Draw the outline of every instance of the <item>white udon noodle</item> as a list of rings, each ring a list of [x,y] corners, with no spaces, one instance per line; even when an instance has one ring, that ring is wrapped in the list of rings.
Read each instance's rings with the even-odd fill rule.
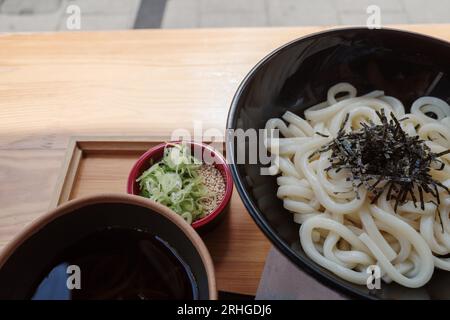
[[[386,201],[386,194],[381,195],[375,204],[371,204],[368,193],[363,186],[359,188],[357,197],[352,185],[346,178],[352,174],[347,170],[325,172],[330,163],[330,151],[319,154],[310,159],[311,154],[336,136],[347,114],[349,118],[345,127],[346,132],[361,128],[360,122],[370,120],[379,125],[379,119],[375,112],[384,109],[389,120],[391,111],[399,119],[407,117],[400,125],[410,135],[417,135],[426,142],[432,152],[438,153],[450,149],[450,106],[445,102],[435,97],[421,97],[412,104],[410,114],[405,114],[404,105],[397,99],[377,90],[358,98],[356,89],[348,83],[340,83],[329,89],[327,100],[306,110],[304,119],[288,111],[279,119],[269,119],[265,129],[279,129],[283,137],[278,139],[268,138],[265,142],[269,151],[277,157],[277,165],[270,167],[271,174],[282,174],[277,178],[278,188],[277,195],[283,202],[285,208],[291,212],[296,223],[301,224],[299,232],[301,245],[305,252],[313,261],[351,283],[366,285],[368,277],[367,268],[372,265],[379,265],[383,281],[388,283],[393,281],[410,288],[421,287],[429,281],[435,268],[450,271],[450,258],[444,256],[450,254],[450,197],[443,188],[439,188],[441,203],[438,207],[429,201],[432,195],[424,194],[425,208],[415,207],[411,199],[394,211],[394,200]],[[445,164],[444,171],[431,170],[432,177],[450,188],[450,154],[439,157]],[[427,112],[433,112],[437,119],[426,116]],[[330,136],[327,138],[317,134],[317,132]]]

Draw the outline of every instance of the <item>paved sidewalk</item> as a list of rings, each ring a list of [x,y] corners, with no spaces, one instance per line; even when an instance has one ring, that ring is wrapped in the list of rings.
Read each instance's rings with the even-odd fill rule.
[[[366,10],[369,5],[378,5],[381,10],[381,24],[423,23],[450,23],[450,0],[0,0],[0,32],[29,31],[50,31],[67,30],[67,19],[71,15],[65,11],[71,5],[78,5],[81,11],[81,30],[94,30],[129,29],[135,27],[136,17],[138,17],[136,27],[188,28],[203,27],[279,26],[312,25],[365,25],[368,16]]]
[[[245,0],[168,0],[162,23],[162,28],[207,27],[260,26],[328,25],[365,25],[368,17],[366,10],[369,5],[378,5],[381,10],[381,24],[431,23],[441,23],[450,22],[450,0]]]
[[[76,5],[80,8],[81,14],[81,30],[94,30],[129,29],[134,27],[135,20],[140,4],[141,0],[0,0],[0,32],[12,32],[19,31],[23,32],[34,31],[50,31],[67,30],[67,20],[73,12],[66,12],[70,5]]]

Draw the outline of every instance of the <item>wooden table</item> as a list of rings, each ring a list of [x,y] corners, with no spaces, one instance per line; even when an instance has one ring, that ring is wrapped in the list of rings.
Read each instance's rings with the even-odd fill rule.
[[[194,120],[203,121],[203,129],[214,128],[224,131],[227,114],[232,97],[241,80],[253,65],[273,49],[293,39],[324,29],[316,27],[292,28],[167,30],[148,30],[113,32],[48,33],[36,34],[0,34],[0,248],[28,223],[48,209],[70,135],[146,135],[169,136],[174,128],[185,128],[192,131]],[[428,25],[424,26],[402,26],[401,28],[450,40],[450,25]],[[245,281],[233,284],[240,292],[255,293],[257,283],[250,285]],[[262,269],[258,265],[249,276],[258,277]]]

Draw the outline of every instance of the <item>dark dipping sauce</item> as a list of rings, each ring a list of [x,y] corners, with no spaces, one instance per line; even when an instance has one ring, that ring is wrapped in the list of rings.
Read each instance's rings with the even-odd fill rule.
[[[42,277],[36,281],[37,285],[30,295],[31,299],[45,300],[49,299],[70,300],[131,300],[198,299],[198,290],[193,274],[188,266],[168,243],[146,231],[113,227],[101,230],[82,239],[64,250],[54,261]],[[67,267],[74,265],[79,267],[81,289],[72,288],[76,283],[74,276],[77,272]]]

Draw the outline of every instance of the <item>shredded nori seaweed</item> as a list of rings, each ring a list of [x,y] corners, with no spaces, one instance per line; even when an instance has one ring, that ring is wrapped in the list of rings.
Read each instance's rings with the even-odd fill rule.
[[[430,173],[430,169],[443,170],[445,164],[438,157],[450,153],[450,149],[439,153],[433,153],[423,140],[416,136],[410,136],[400,127],[400,121],[391,113],[391,121],[386,116],[384,110],[376,112],[382,124],[376,125],[370,121],[366,123],[361,123],[362,129],[346,133],[344,129],[350,115],[347,114],[335,139],[315,152],[311,157],[331,150],[330,160],[331,164],[326,170],[334,169],[338,171],[344,169],[349,169],[352,174],[348,179],[352,184],[358,198],[359,196],[357,189],[363,184],[371,194],[373,204],[387,188],[387,200],[395,199],[395,212],[399,204],[405,203],[409,194],[415,206],[419,200],[422,210],[424,209],[424,192],[433,196],[436,201],[429,201],[438,205],[440,201],[438,188],[445,189],[450,195],[450,190],[440,182],[433,179]]]

